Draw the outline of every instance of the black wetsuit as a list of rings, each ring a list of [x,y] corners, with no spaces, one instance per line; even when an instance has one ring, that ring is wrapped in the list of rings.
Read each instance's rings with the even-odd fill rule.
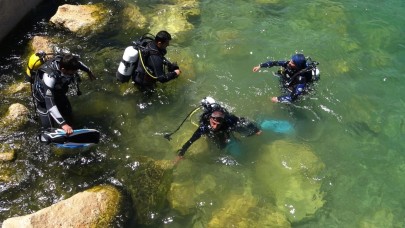
[[[142,56],[142,61],[138,61],[138,64],[134,76],[133,80],[141,89],[148,90],[154,90],[157,81],[164,83],[174,79],[178,77],[178,76],[174,70],[179,69],[177,68],[163,57],[168,53],[165,49],[159,49],[153,40],[146,45],[145,49],[141,50],[140,59]],[[144,64],[147,70],[152,76],[151,76],[145,71]],[[165,66],[167,66],[167,70],[165,70]]]
[[[263,68],[267,67],[269,68],[275,66],[281,66],[282,70],[279,71],[282,87],[287,90],[286,95],[282,95],[277,97],[280,103],[289,103],[295,101],[299,96],[303,94],[305,90],[308,83],[312,81],[312,68],[297,69],[293,70],[288,65],[289,61],[270,61],[259,65]]]
[[[37,111],[39,115],[43,129],[60,127],[66,123],[66,118],[72,118],[72,108],[66,94],[69,89],[69,85],[75,82],[74,76],[66,75],[62,74],[59,68],[59,63],[62,57],[58,56],[43,64],[38,70],[38,74],[36,77],[34,84],[34,89],[33,93],[37,107]],[[91,70],[80,61],[80,69],[88,73]]]
[[[209,112],[205,112],[202,116],[201,115],[199,128],[195,131],[191,138],[187,141],[179,151],[178,155],[183,156],[188,148],[197,140],[203,135],[207,135],[220,149],[224,149],[230,141],[232,136],[232,132],[236,131],[246,136],[251,136],[255,134],[261,130],[252,122],[242,117],[238,117],[227,112],[225,112],[225,116],[223,121],[218,130],[213,131],[210,125],[210,118],[212,111]]]

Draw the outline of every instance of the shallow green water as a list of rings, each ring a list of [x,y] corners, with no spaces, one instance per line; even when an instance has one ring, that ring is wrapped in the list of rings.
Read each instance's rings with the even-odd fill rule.
[[[242,139],[243,156],[234,160],[226,160],[225,154],[205,145],[206,139],[200,139],[188,152],[185,159],[174,172],[174,181],[190,181],[198,186],[206,176],[215,176],[216,184],[214,193],[200,195],[192,213],[185,216],[167,206],[159,211],[151,211],[155,226],[180,227],[207,224],[211,218],[235,192],[246,191],[242,186],[252,184],[252,194],[263,204],[273,201],[259,175],[265,175],[257,171],[264,147],[277,140],[289,141],[297,147],[296,154],[305,146],[325,165],[318,178],[326,203],[313,215],[292,225],[296,227],[405,227],[405,196],[402,192],[405,187],[404,126],[403,82],[405,54],[404,31],[404,1],[284,1],[262,4],[257,1],[200,1],[201,16],[190,20],[196,28],[185,35],[185,41],[177,42],[175,38],[168,49],[169,53],[186,50],[191,52],[190,59],[176,59],[180,66],[190,60],[193,64],[190,72],[184,71],[181,78],[163,85],[155,95],[146,99],[136,92],[125,93],[131,86],[117,84],[114,79],[115,71],[123,50],[130,40],[146,31],[129,31],[125,33],[117,29],[119,3],[106,2],[112,9],[111,31],[86,39],[79,40],[68,34],[49,28],[46,24],[38,22],[34,28],[22,26],[15,31],[15,38],[9,38],[2,43],[1,90],[14,82],[22,81],[24,64],[23,47],[32,34],[58,35],[66,40],[63,45],[80,54],[99,77],[98,81],[90,84],[86,79],[82,84],[83,96],[71,98],[76,116],[77,125],[99,129],[103,132],[102,143],[87,154],[68,158],[56,158],[48,148],[37,144],[34,137],[38,124],[32,121],[24,134],[13,137],[11,141],[29,141],[12,166],[17,166],[25,179],[17,186],[1,184],[0,221],[13,216],[31,213],[96,184],[109,183],[123,187],[131,194],[138,188],[136,179],[138,156],[147,156],[157,160],[171,160],[196,127],[188,121],[170,142],[161,135],[176,128],[187,114],[198,105],[202,98],[209,95],[226,105],[233,113],[258,121],[265,119],[289,120],[295,126],[296,134],[282,135],[267,131],[262,136]],[[277,79],[270,73],[276,69],[263,70],[259,73],[252,73],[252,67],[268,59],[287,59],[298,50],[320,62],[321,80],[315,87],[315,92],[294,105],[271,104],[270,98],[280,94]],[[14,101],[29,105],[30,100],[23,97],[10,97],[1,102],[1,111]],[[144,9],[153,11],[155,5],[166,1],[137,1]]]

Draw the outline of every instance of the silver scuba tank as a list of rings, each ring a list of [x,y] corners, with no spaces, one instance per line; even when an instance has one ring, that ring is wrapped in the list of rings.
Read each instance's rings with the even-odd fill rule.
[[[116,73],[116,77],[120,82],[124,83],[129,81],[133,72],[135,67],[135,63],[137,62],[139,54],[138,50],[135,49],[134,46],[128,46],[125,50],[123,56]]]

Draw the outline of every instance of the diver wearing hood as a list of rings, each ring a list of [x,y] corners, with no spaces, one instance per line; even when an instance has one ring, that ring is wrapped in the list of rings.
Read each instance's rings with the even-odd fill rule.
[[[203,113],[200,117],[199,126],[192,136],[182,147],[178,152],[178,156],[177,156],[175,161],[176,163],[183,158],[184,154],[191,145],[202,136],[205,135],[209,138],[216,144],[219,149],[224,149],[232,139],[232,133],[237,132],[245,136],[257,135],[261,134],[261,130],[255,123],[248,120],[243,117],[238,117],[228,112],[227,110],[216,103],[203,103],[207,100],[210,99],[215,102],[212,98],[208,97],[202,101],[204,109]]]
[[[290,103],[296,100],[299,96],[303,94],[306,89],[308,83],[312,82],[318,78],[313,79],[313,76],[317,77],[320,75],[313,75],[320,72],[316,68],[317,62],[309,60],[302,54],[296,54],[291,57],[291,60],[285,61],[270,61],[262,63],[257,66],[253,67],[253,72],[257,72],[261,68],[270,68],[274,66],[281,66],[282,68],[278,72],[277,76],[279,76],[281,81],[282,86],[287,90],[286,95],[282,95],[277,97],[272,97],[272,102]]]

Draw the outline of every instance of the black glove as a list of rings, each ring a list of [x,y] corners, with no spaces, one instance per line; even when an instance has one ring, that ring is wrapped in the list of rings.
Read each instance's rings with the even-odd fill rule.
[[[168,67],[168,71],[171,72],[172,72],[179,69],[179,67],[175,61],[175,63],[171,63],[169,61],[167,65]]]

